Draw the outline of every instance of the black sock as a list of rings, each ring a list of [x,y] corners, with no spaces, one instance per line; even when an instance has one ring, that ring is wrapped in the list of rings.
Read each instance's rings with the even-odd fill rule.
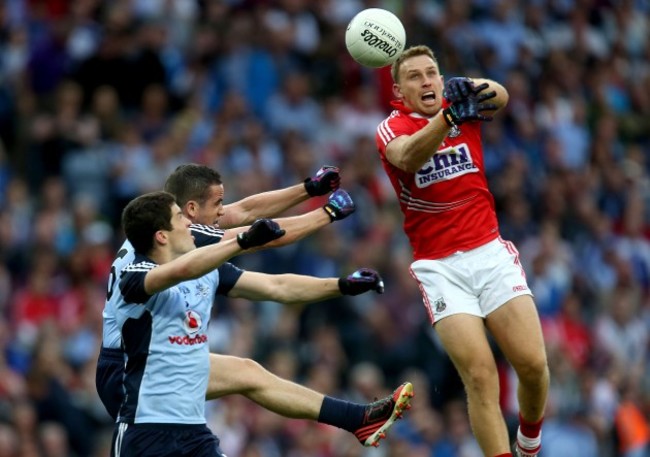
[[[363,421],[365,410],[365,405],[350,402],[326,396],[325,396],[319,413],[318,422],[338,427],[348,431],[353,432],[359,428]]]

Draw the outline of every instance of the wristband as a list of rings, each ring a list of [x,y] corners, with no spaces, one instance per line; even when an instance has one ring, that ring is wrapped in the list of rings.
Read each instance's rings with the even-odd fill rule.
[[[450,108],[446,108],[442,111],[442,115],[445,122],[450,128],[456,127],[455,117],[453,113]]]
[[[322,207],[329,217],[330,217],[332,223],[333,222],[337,219],[337,217],[336,210],[329,204],[327,204]]]
[[[349,281],[345,277],[341,277],[340,279],[339,277],[338,283],[339,291],[340,291],[342,295],[350,295]]]
[[[236,239],[238,244],[241,248],[245,250],[249,248],[250,246],[246,237],[245,232],[241,232],[237,234]]]

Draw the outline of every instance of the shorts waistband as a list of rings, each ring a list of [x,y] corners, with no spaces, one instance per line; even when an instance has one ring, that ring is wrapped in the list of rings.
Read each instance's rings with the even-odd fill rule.
[[[100,357],[105,358],[122,361],[124,357],[124,352],[122,349],[116,348],[107,348],[102,346],[100,350]]]

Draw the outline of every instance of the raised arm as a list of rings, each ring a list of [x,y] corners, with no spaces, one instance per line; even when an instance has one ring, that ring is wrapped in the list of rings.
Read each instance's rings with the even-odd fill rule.
[[[451,78],[445,86],[445,97],[452,103],[449,107],[442,109],[432,117],[427,125],[412,135],[403,135],[396,138],[386,146],[386,156],[389,162],[398,168],[413,173],[419,170],[431,157],[432,151],[436,152],[452,128],[465,122],[484,121],[489,121],[495,113],[506,105],[508,101],[508,92],[500,83],[486,79]]]
[[[324,166],[313,176],[308,178],[302,183],[282,189],[260,193],[243,199],[237,202],[224,206],[224,215],[219,222],[222,228],[238,227],[250,224],[257,219],[262,218],[274,217],[292,207],[312,197],[325,195],[330,192],[337,190],[340,184],[340,172],[337,167],[329,166]]]

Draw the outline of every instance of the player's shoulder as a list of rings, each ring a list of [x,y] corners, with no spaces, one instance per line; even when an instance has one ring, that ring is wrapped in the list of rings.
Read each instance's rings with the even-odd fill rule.
[[[210,225],[198,224],[191,224],[190,228],[191,232],[195,239],[195,243],[197,247],[205,246],[206,245],[215,244],[221,241],[224,235],[224,230]]]
[[[395,108],[377,127],[376,132],[376,136],[378,143],[380,142],[384,146],[399,135],[404,130],[406,130],[406,126],[408,122],[408,115],[396,109]]]
[[[127,273],[135,273],[148,272],[159,265],[145,257],[136,255],[133,261],[125,266],[122,271],[126,274]]]

